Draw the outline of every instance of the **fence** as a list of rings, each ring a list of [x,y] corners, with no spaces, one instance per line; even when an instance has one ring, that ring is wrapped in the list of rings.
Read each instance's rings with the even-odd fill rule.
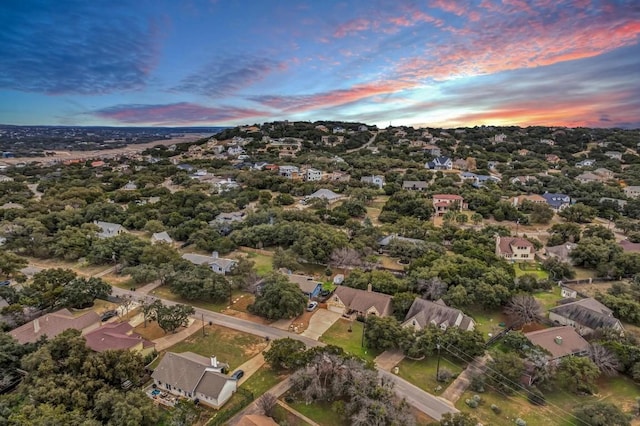
[[[240,395],[240,399],[233,403],[233,405],[225,407],[224,409],[219,412],[207,422],[206,426],[222,426],[226,422],[253,402],[255,398],[252,392],[242,388],[238,388],[235,395]]]

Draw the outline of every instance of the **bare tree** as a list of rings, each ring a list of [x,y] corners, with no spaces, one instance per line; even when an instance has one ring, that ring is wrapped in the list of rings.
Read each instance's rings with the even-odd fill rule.
[[[271,393],[267,392],[260,397],[257,401],[257,405],[263,413],[267,416],[271,416],[274,408],[277,403],[277,397]]]
[[[589,350],[589,357],[599,369],[601,373],[609,376],[613,376],[617,374],[620,368],[620,363],[615,354],[608,349],[598,344],[591,344]]]
[[[339,248],[334,250],[331,254],[329,264],[336,268],[346,268],[357,267],[362,265],[362,260],[360,254],[356,250],[348,248]]]
[[[539,303],[532,295],[520,294],[512,297],[512,298],[505,308],[504,312],[511,320],[513,325],[517,327],[532,323],[539,322],[543,317],[543,313],[541,305]]]
[[[119,298],[118,304],[122,311],[126,311],[126,315],[130,314],[129,313],[130,308],[134,305],[135,302],[131,294],[125,294],[120,296],[119,296],[118,300]]]
[[[433,300],[437,300],[441,298],[447,291],[448,285],[438,277],[434,277],[426,280],[420,279],[417,282],[416,287],[416,291],[421,294],[424,299]]]

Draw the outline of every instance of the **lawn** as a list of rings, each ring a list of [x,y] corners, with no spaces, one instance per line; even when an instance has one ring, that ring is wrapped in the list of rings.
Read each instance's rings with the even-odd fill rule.
[[[254,268],[259,276],[263,276],[267,274],[273,270],[273,255],[265,254],[265,251],[263,250],[259,252],[246,248],[243,247],[239,252],[233,252],[231,257],[240,257],[245,256],[249,260],[254,261]],[[233,256],[234,253],[237,253],[237,256]]]
[[[243,383],[242,387],[247,390],[253,393],[256,399],[265,393],[270,389],[282,381],[288,376],[281,374],[279,374],[268,366],[268,365],[264,365]]]
[[[465,310],[465,312],[473,318],[476,322],[476,330],[480,331],[485,339],[489,339],[489,333],[495,334],[503,330],[505,328],[499,325],[502,323],[506,323],[507,319],[501,310],[487,311],[477,306],[475,306]]]
[[[541,265],[537,263],[534,265],[522,265],[518,264],[514,265],[514,268],[516,276],[517,277],[528,274],[535,275],[538,280],[544,280],[548,278],[548,273],[542,269]]]
[[[506,396],[492,390],[481,394],[483,401],[477,409],[471,409],[464,403],[465,399],[472,398],[474,393],[470,391],[465,392],[456,404],[457,409],[471,413],[485,424],[500,425],[513,425],[516,418],[520,417],[530,425],[554,425],[565,426],[574,425],[575,421],[571,414],[575,408],[590,402],[603,401],[614,403],[622,408],[625,412],[630,412],[635,403],[635,399],[640,393],[640,387],[624,376],[612,378],[602,378],[598,384],[598,393],[594,395],[578,395],[559,388],[546,393],[547,405],[542,407],[534,406],[528,402],[522,390],[517,394]],[[502,414],[496,415],[490,408],[491,404],[497,404],[502,410]]]
[[[347,352],[358,356],[369,361],[374,361],[375,357],[381,352],[362,347],[363,323],[356,321],[351,321],[341,318],[336,322],[320,337],[319,341],[329,344],[341,347]],[[349,332],[350,327],[352,331]]]
[[[84,262],[80,262],[78,261],[74,262],[57,259],[42,259],[24,256],[23,257],[28,261],[30,266],[35,266],[44,269],[60,268],[72,270],[81,276],[92,276],[109,269],[114,266],[113,264],[105,265],[95,265]]]
[[[446,388],[453,379],[450,380],[449,383],[438,382],[436,379],[437,361],[437,355],[417,361],[406,358],[400,362],[398,376],[426,391],[435,395],[440,395]],[[441,371],[445,368],[452,372],[456,376],[464,370],[463,366],[444,357],[440,358],[440,367]]]
[[[303,402],[296,402],[288,404],[294,409],[322,426],[347,426],[351,423],[344,420],[334,411],[329,403],[318,403],[318,402],[308,405]]]
[[[561,294],[561,288],[558,286],[554,286],[551,290],[547,291],[538,292],[533,294],[534,296],[542,306],[545,312],[551,308],[556,306],[558,301],[562,299]]]
[[[171,291],[169,287],[161,286],[151,292],[150,295],[184,304],[193,306],[215,312],[221,312],[229,306],[229,301],[217,302],[210,302],[195,300],[186,300],[175,294]],[[233,299],[235,300],[244,295],[248,295],[249,293],[238,291],[233,291]]]
[[[273,410],[273,418],[280,424],[284,424],[292,426],[306,426],[310,424],[300,418],[279,405],[275,405],[277,406]]]
[[[189,351],[207,357],[215,355],[220,362],[229,364],[229,369],[232,370],[236,368],[265,349],[267,344],[263,338],[250,334],[237,331],[224,327],[212,325],[214,326],[205,326],[205,336],[198,332],[168,349],[171,352],[185,352]],[[160,361],[159,357],[150,368],[154,368]]]

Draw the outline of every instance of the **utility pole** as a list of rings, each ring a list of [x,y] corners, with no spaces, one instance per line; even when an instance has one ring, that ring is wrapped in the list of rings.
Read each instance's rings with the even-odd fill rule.
[[[204,338],[205,335],[205,328],[204,315],[202,312],[201,316],[202,322],[202,334]]]
[[[441,347],[439,343],[438,342],[437,346],[438,355],[437,360],[436,379],[439,383],[440,379],[439,376],[440,358],[440,351]]]

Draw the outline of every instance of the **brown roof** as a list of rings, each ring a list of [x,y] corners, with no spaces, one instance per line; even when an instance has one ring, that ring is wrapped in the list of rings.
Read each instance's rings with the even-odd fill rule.
[[[279,426],[272,418],[266,416],[260,415],[244,415],[235,426]]]
[[[364,313],[373,307],[376,309],[381,316],[389,313],[391,305],[392,297],[385,294],[371,291],[356,289],[344,286],[336,286],[335,295],[338,296],[345,306],[351,310]]]
[[[414,320],[423,328],[432,323],[439,327],[443,324],[447,327],[456,326],[460,320],[459,326],[464,329],[468,328],[473,320],[465,315],[461,310],[449,307],[441,300],[434,302],[426,300],[417,297],[413,302],[405,318],[404,325]]]
[[[555,327],[536,331],[524,334],[530,342],[541,347],[551,353],[552,358],[558,358],[584,352],[589,349],[589,343],[582,337],[570,326],[564,326],[560,327]]]
[[[233,380],[228,376],[221,373],[210,371],[206,371],[197,385],[195,391],[201,393],[205,395],[214,396],[217,400],[217,398],[227,382]]]
[[[50,339],[68,329],[74,329],[82,331],[100,322],[100,318],[96,312],[90,311],[76,317],[67,309],[60,309],[62,310],[47,314],[23,325],[9,332],[10,335],[23,344],[37,341],[40,337],[45,335]]]
[[[463,197],[459,195],[451,194],[434,194],[432,198],[435,200],[436,199],[459,200],[463,200]]]
[[[303,293],[308,294],[312,294],[316,289],[318,285],[322,285],[322,282],[312,277],[303,275],[291,274],[286,274],[289,281],[295,284],[300,288]]]
[[[523,247],[528,247],[532,249],[535,247],[531,242],[526,239],[519,237],[500,237],[499,246],[500,252],[504,254],[512,254],[513,252],[510,246]],[[534,252],[531,249],[530,252]]]
[[[90,332],[85,335],[88,347],[97,352],[102,352],[107,350],[130,349],[142,342],[144,349],[155,345],[155,343],[148,341],[136,333],[132,333],[133,327],[128,323],[110,323]]]

